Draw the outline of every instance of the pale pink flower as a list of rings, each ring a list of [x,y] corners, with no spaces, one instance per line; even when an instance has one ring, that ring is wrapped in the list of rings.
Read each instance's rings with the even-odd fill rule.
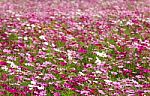
[[[61,96],[59,92],[56,92],[52,95],[57,96]]]

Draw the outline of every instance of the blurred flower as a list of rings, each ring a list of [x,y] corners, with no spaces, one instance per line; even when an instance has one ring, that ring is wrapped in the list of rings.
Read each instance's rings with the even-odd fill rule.
[[[106,53],[104,52],[95,52],[96,54],[97,55],[101,57],[107,57]]]
[[[96,59],[95,63],[98,65],[100,65],[102,62],[97,56]]]
[[[91,92],[84,90],[83,90],[79,93],[83,95],[87,95]]]
[[[106,94],[102,91],[104,90],[98,90],[99,93],[103,95]]]
[[[5,49],[4,48],[3,52],[10,54],[11,52],[11,50]]]
[[[43,35],[42,35],[38,37],[42,40],[46,40],[45,36]]]
[[[87,52],[88,51],[82,48],[78,49],[79,54],[80,53],[84,53],[83,54]]]
[[[44,86],[35,86],[40,90],[44,90]]]
[[[9,61],[6,62],[9,63],[11,68],[18,68],[18,66],[14,64],[16,63]]]
[[[0,61],[0,66],[8,65],[7,64],[7,63],[1,60]]]
[[[56,92],[52,95],[57,96],[61,96],[59,92]]]
[[[35,81],[31,81],[31,84],[35,85],[37,83]]]
[[[7,66],[3,66],[0,68],[6,71],[8,71],[8,67]]]

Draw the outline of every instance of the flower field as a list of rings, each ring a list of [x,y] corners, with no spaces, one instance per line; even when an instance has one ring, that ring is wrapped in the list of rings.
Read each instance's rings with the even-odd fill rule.
[[[150,22],[150,0],[0,0],[0,96],[150,96]]]

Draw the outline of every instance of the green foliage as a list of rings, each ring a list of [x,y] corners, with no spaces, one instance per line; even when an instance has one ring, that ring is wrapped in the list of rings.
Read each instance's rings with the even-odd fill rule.
[[[16,34],[11,34],[9,37],[10,40],[18,40],[18,35]]]
[[[127,26],[125,28],[125,32],[124,30],[125,34],[126,34],[130,36],[131,32],[130,28]]]
[[[61,41],[57,41],[56,44],[58,47],[64,47],[65,45],[65,43]]]
[[[110,38],[109,43],[115,45],[116,44],[115,40],[111,39]]]
[[[20,84],[22,86],[26,86],[30,84],[32,82],[28,81],[25,81]]]
[[[61,96],[73,96],[74,94],[78,94],[71,90],[66,90],[65,93],[61,93]]]
[[[27,68],[31,71],[35,70],[34,69],[34,67],[30,66],[26,66],[26,68]]]

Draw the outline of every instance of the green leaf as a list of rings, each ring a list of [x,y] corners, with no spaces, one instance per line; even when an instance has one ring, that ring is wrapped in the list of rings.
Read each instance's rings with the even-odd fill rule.
[[[56,44],[58,47],[64,47],[65,45],[65,43],[60,41],[57,41]]]
[[[61,93],[61,96],[72,96],[76,93],[75,92],[71,90],[67,90],[65,93]]]
[[[82,46],[85,46],[84,42],[80,42],[78,43]]]
[[[129,27],[125,27],[125,34],[130,35],[131,34],[130,29]]]
[[[10,40],[18,40],[18,35],[14,34],[11,34],[9,37]]]
[[[28,45],[32,45],[32,40],[30,38],[27,42]]]
[[[29,70],[33,71],[34,69],[34,67],[30,66],[26,66]]]
[[[115,43],[116,45],[115,40],[111,39],[110,41],[109,39],[109,43],[115,45]]]
[[[28,81],[24,81],[26,82],[23,82],[19,85],[24,86],[26,86],[31,83]]]
[[[96,47],[97,46],[91,45],[88,47],[88,52],[92,52]]]

